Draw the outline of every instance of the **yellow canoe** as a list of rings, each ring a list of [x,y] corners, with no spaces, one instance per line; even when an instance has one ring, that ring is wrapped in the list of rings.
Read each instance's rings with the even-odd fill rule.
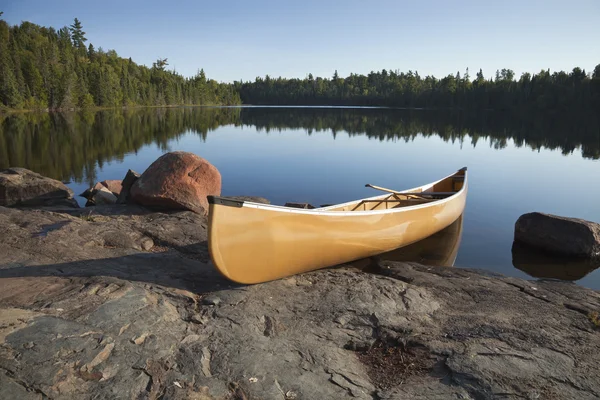
[[[209,208],[208,243],[212,261],[219,272],[232,281],[247,284],[260,283],[372,256],[415,243],[449,226],[461,216],[465,206],[468,187],[467,182],[467,168],[462,168],[453,174],[432,183],[404,191],[396,191],[371,185],[365,185],[387,193],[382,195],[314,209],[305,209],[234,200],[216,196],[208,196]]]

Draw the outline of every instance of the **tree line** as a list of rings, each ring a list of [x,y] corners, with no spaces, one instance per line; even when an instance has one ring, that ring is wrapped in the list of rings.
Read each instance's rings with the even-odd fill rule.
[[[73,24],[59,29],[43,27],[29,22],[23,22],[19,25],[9,26],[6,21],[0,19],[0,108],[19,109],[64,109],[99,107],[189,105],[231,105],[240,103],[239,95],[231,84],[224,84],[207,78],[202,69],[190,79],[168,69],[167,58],[157,60],[151,68],[137,64],[129,58],[121,58],[114,50],[104,51],[101,47],[96,48],[90,43],[86,45],[87,39],[81,22],[76,17]]]
[[[486,78],[481,68],[472,78],[468,69],[463,73],[450,74],[440,79],[430,75],[422,76],[417,72],[392,70],[374,71],[366,75],[352,73],[346,77],[340,77],[336,70],[331,78],[309,75],[303,79],[273,78],[267,75],[248,82],[220,83],[207,77],[202,69],[194,77],[185,77],[168,68],[168,58],[160,58],[150,67],[138,65],[129,58],[120,57],[114,50],[105,51],[88,43],[82,22],[75,18],[73,24],[57,30],[26,22],[11,27],[0,18],[0,108],[19,109],[65,109],[99,107],[190,105],[235,105],[241,103],[259,105],[341,105],[447,109],[516,111],[523,114],[539,111],[546,112],[597,112],[600,108],[600,63],[591,73],[576,67],[571,72],[543,70],[537,73],[523,73],[518,79],[511,69],[498,70],[493,77]]]
[[[462,75],[458,72],[439,79],[430,75],[424,77],[413,71],[406,72],[382,70],[364,75],[351,73],[347,78],[340,77],[336,71],[331,78],[314,77],[311,73],[304,79],[273,78],[269,76],[258,77],[252,82],[234,82],[243,103],[260,105],[273,104],[300,105],[331,105],[384,106],[410,108],[421,108],[512,111],[519,110],[524,112],[539,111],[600,111],[600,67],[599,63],[591,74],[580,68],[574,68],[571,72],[543,70],[536,74],[524,73],[517,79],[511,69],[497,70],[494,77],[486,78],[480,68],[473,80],[468,69]]]

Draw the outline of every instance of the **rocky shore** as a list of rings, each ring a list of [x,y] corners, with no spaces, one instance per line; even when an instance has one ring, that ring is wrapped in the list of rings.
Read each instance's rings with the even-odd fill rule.
[[[252,286],[236,285],[220,276],[211,264],[207,246],[206,216],[201,212],[152,209],[132,204],[116,204],[82,208],[72,207],[67,205],[13,204],[0,210],[0,399],[346,399],[595,399],[600,397],[600,293],[569,283],[554,281],[528,281],[476,270],[366,260]]]

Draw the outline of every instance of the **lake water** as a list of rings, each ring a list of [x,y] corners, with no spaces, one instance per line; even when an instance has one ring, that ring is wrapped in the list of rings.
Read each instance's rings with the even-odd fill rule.
[[[178,150],[193,152],[215,165],[222,173],[223,195],[266,196],[274,205],[289,202],[306,202],[316,205],[335,203],[379,194],[364,186],[368,183],[400,190],[432,182],[466,165],[469,172],[469,192],[465,212],[459,224],[431,239],[390,257],[435,263],[450,254],[455,267],[476,267],[522,278],[541,277],[573,280],[584,286],[600,289],[600,271],[590,266],[512,249],[514,225],[520,214],[536,211],[600,221],[600,123],[596,117],[581,116],[528,119],[509,118],[501,114],[469,115],[458,113],[390,109],[364,108],[233,107],[229,108],[182,108],[126,110],[59,114],[16,114],[0,117],[0,170],[12,166],[24,167],[66,182],[78,194],[97,180],[122,179],[129,168],[141,172],[164,152]]]

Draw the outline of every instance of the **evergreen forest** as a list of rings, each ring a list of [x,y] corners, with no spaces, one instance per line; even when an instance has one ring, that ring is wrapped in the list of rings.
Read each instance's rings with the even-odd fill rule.
[[[168,69],[168,59],[158,59],[151,68],[137,64],[130,59],[121,57],[113,50],[106,51],[87,42],[81,21],[75,18],[73,24],[58,30],[44,27],[26,21],[17,26],[9,26],[4,20],[0,20],[0,107],[12,109],[33,109],[66,110],[75,108],[139,106],[196,105],[226,105],[239,104],[240,100],[232,85],[219,83],[206,77],[201,69],[194,77],[188,78]]]
[[[542,112],[597,112],[600,108],[600,63],[591,72],[577,67],[570,72],[543,70],[536,73],[524,73],[518,78],[511,69],[500,69],[487,78],[481,69],[472,76],[469,70],[453,73],[441,78],[420,75],[415,71],[384,70],[341,77],[336,70],[331,77],[315,77],[310,73],[303,79],[274,78],[267,75],[251,81],[218,82],[207,77],[201,68],[194,77],[186,77],[168,68],[168,58],[158,58],[151,67],[136,64],[132,59],[119,56],[114,50],[106,51],[88,42],[82,22],[75,18],[72,24],[59,29],[44,27],[28,22],[12,26],[0,18],[0,109],[33,109],[56,110],[82,109],[96,107],[167,106],[172,105],[327,105],[380,106],[464,110],[495,110],[521,113]]]

